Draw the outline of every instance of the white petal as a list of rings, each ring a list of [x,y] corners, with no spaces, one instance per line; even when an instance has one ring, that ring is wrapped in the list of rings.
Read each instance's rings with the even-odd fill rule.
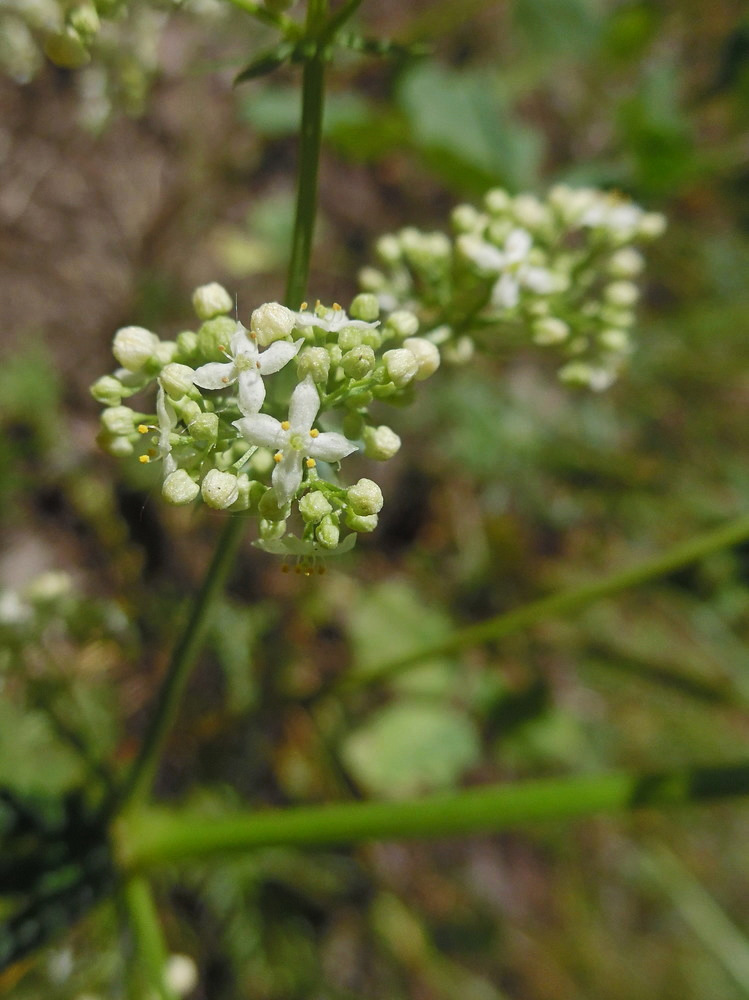
[[[273,343],[259,355],[258,360],[259,369],[262,374],[271,374],[277,372],[287,364],[298,352],[304,342],[302,338],[293,343],[285,341],[277,341]]]
[[[224,388],[235,381],[237,377],[235,367],[233,363],[223,363],[213,362],[202,366],[195,371],[193,378],[194,384],[202,388],[211,389],[219,389]]]
[[[547,269],[539,267],[529,266],[524,268],[519,276],[526,287],[539,294],[550,294],[554,289],[554,279],[552,274]]]
[[[506,272],[495,284],[492,293],[492,303],[504,308],[511,309],[517,305],[519,298],[519,287],[515,278]]]
[[[240,354],[247,354],[254,357],[258,354],[258,348],[256,343],[247,336],[247,331],[241,324],[237,324],[237,330],[232,337],[230,344],[230,349],[232,357],[236,357]]]
[[[302,481],[302,457],[296,450],[288,449],[273,470],[272,481],[279,505],[285,504],[294,496]]]
[[[515,263],[525,259],[532,246],[532,238],[526,230],[522,229],[514,229],[509,234],[505,243],[505,248],[508,258],[507,263]]]
[[[307,433],[311,428],[320,406],[320,400],[317,389],[311,377],[307,376],[295,389],[291,397],[289,409],[289,420],[292,432],[301,433]]]
[[[305,452],[310,456],[328,462],[336,462],[357,450],[357,446],[351,442],[341,434],[333,432],[320,433],[316,438],[310,438],[310,443]]]
[[[262,379],[254,369],[240,372],[239,379],[239,397],[238,402],[240,411],[246,415],[257,414],[261,408],[265,398],[266,390]]]
[[[273,448],[281,447],[287,439],[287,433],[282,428],[280,422],[269,415],[255,413],[234,421],[233,424],[248,443]]]

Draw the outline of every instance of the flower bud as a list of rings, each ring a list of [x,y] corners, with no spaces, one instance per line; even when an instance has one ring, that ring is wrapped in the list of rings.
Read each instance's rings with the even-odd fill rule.
[[[381,461],[388,460],[396,454],[401,446],[401,438],[390,428],[382,424],[378,427],[369,426],[364,428],[362,435],[364,443],[364,452],[367,457]]]
[[[178,469],[167,476],[162,486],[162,496],[164,500],[174,505],[185,505],[194,501],[200,492],[200,487],[189,475],[184,469]]]
[[[331,358],[328,350],[324,347],[307,347],[298,354],[296,360],[298,376],[301,382],[309,375],[314,382],[322,384],[327,382],[330,368]]]
[[[251,316],[251,331],[256,335],[259,346],[267,346],[275,341],[289,336],[294,328],[296,320],[295,314],[283,305],[272,301],[263,305],[254,310]]]
[[[333,549],[338,546],[340,538],[340,531],[337,521],[331,516],[327,515],[322,520],[315,530],[315,537],[319,544],[324,548],[329,549]]]
[[[486,217],[473,206],[468,204],[461,204],[454,208],[451,215],[452,224],[456,231],[460,233],[466,233],[473,232],[481,227],[482,223],[485,223]]]
[[[219,427],[219,418],[216,413],[208,412],[202,412],[188,424],[188,429],[194,441],[204,447],[214,445],[217,439]]]
[[[133,433],[135,423],[136,415],[129,407],[123,406],[114,406],[104,410],[101,415],[101,422],[103,426],[110,435],[117,436],[125,436]]]
[[[264,540],[274,540],[283,538],[286,533],[286,522],[283,518],[275,520],[264,518],[259,521],[258,528],[260,538]]]
[[[352,300],[349,312],[350,316],[354,319],[366,322],[373,322],[377,320],[380,312],[378,299],[375,294],[367,293],[361,293]]]
[[[178,350],[177,345],[175,341],[159,341],[154,358],[161,366],[166,365],[172,362],[176,355]]]
[[[409,384],[415,377],[419,369],[419,362],[411,351],[401,348],[384,352],[383,358],[387,375],[396,387],[402,388]]]
[[[220,315],[231,312],[234,303],[225,288],[216,282],[199,286],[194,292],[192,298],[192,303],[196,313],[201,320],[208,320]]]
[[[306,523],[316,523],[322,520],[328,514],[332,513],[333,507],[320,490],[314,490],[307,493],[300,499],[298,504],[300,512]]]
[[[193,382],[194,370],[189,366],[177,363],[170,363],[163,368],[160,374],[159,381],[168,395],[175,400],[193,391]]]
[[[112,376],[107,375],[100,378],[90,387],[90,393],[96,401],[103,405],[115,407],[119,405],[125,390],[121,382]]]
[[[375,251],[378,257],[385,263],[389,265],[394,265],[400,260],[402,253],[400,241],[395,235],[387,234],[380,237],[375,244]]]
[[[403,340],[403,348],[411,352],[417,360],[418,368],[415,378],[418,382],[426,379],[436,372],[440,365],[440,353],[435,344],[424,338],[414,337]]]
[[[272,489],[268,489],[266,493],[260,499],[258,505],[258,510],[262,518],[268,521],[284,521],[288,514],[289,508],[289,504],[284,504],[283,507],[279,507],[276,492]]]
[[[627,308],[631,306],[638,300],[639,294],[638,288],[634,283],[627,281],[615,281],[607,286],[604,290],[604,296],[608,303],[616,307],[623,308]]]
[[[368,266],[363,268],[359,271],[358,278],[358,284],[366,291],[375,292],[383,288],[386,283],[386,279],[383,273],[375,268]]]
[[[198,335],[192,331],[183,331],[177,335],[176,341],[177,345],[177,355],[185,361],[193,361],[198,350]]]
[[[623,247],[612,254],[608,262],[607,271],[612,277],[625,279],[634,277],[642,272],[644,265],[644,258],[638,251],[631,247]]]
[[[346,376],[353,379],[360,379],[371,373],[375,369],[376,360],[374,352],[372,348],[364,345],[360,345],[344,354],[341,360],[341,365]]]
[[[381,490],[377,483],[369,479],[363,478],[348,489],[346,495],[350,508],[355,515],[367,516],[379,513],[382,508],[384,501]]]
[[[471,337],[467,335],[463,335],[457,339],[454,343],[446,345],[443,355],[447,362],[457,365],[466,364],[473,356],[475,348],[474,343]]]
[[[547,207],[534,195],[526,194],[516,195],[512,202],[512,213],[517,222],[527,229],[536,230],[544,226],[548,219],[549,215]]]
[[[73,580],[68,572],[51,570],[42,573],[31,581],[24,590],[23,595],[26,600],[34,604],[41,605],[54,603],[70,595],[73,589]]]
[[[90,2],[80,2],[70,9],[67,14],[67,22],[81,40],[84,45],[90,45],[93,41],[100,28],[100,21],[95,5]]]
[[[386,324],[387,329],[400,338],[412,337],[417,333],[419,325],[417,316],[413,313],[407,310],[395,310],[388,318]]]
[[[641,218],[637,230],[639,236],[646,239],[654,239],[662,235],[666,228],[667,223],[665,216],[660,213],[654,212],[647,212]]]
[[[364,425],[363,418],[359,412],[354,411],[350,411],[343,417],[342,430],[345,437],[350,441],[357,441],[361,436]]]
[[[488,211],[493,214],[498,215],[506,212],[512,200],[508,192],[500,188],[496,188],[488,191],[484,197],[484,203]]]
[[[226,354],[232,338],[237,331],[238,326],[237,322],[225,316],[220,316],[203,323],[198,332],[198,345],[200,353],[206,361],[213,362],[219,361],[226,362]]]
[[[97,436],[97,444],[107,453],[116,458],[125,458],[131,456],[134,452],[134,447],[132,442],[129,437],[112,436],[103,429]]]
[[[238,486],[237,477],[230,473],[220,471],[214,468],[208,471],[201,484],[201,491],[204,502],[209,506],[215,509],[225,509],[235,502],[238,496]]]
[[[364,515],[358,515],[349,509],[346,513],[346,525],[356,531],[362,533],[369,533],[376,529],[378,522],[378,514]]]
[[[560,343],[568,337],[570,329],[567,323],[556,317],[548,316],[537,320],[533,325],[534,342],[540,345],[548,345]]]
[[[77,69],[87,64],[90,60],[90,54],[83,40],[73,26],[69,25],[62,31],[56,32],[47,38],[44,45],[45,54],[56,66],[66,69]]]
[[[242,473],[237,478],[237,483],[238,493],[237,498],[231,506],[232,511],[246,510],[250,507],[252,502],[251,481],[246,473]]]
[[[136,326],[130,326],[118,330],[113,339],[113,354],[117,361],[127,370],[133,372],[138,371],[144,367],[156,353],[159,345],[159,339],[152,333],[144,328]]]
[[[343,352],[349,351],[359,346],[362,341],[362,331],[356,327],[350,326],[341,329],[338,334],[338,344]]]
[[[194,421],[201,416],[203,412],[200,406],[196,401],[185,396],[178,400],[172,400],[174,408],[187,427]]]
[[[608,350],[618,353],[623,353],[627,352],[630,346],[630,338],[625,330],[613,328],[608,328],[601,331],[598,337],[600,344]]]

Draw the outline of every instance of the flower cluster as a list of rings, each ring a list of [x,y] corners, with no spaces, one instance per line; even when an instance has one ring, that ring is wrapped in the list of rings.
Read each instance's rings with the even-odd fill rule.
[[[409,398],[414,384],[429,377],[440,365],[439,349],[429,340],[416,336],[419,320],[401,310],[384,319],[374,294],[359,294],[346,312],[339,305],[294,311],[271,301],[252,311],[248,328],[229,316],[234,304],[226,290],[216,283],[197,288],[192,300],[201,325],[166,342],[142,327],[125,327],[114,335],[113,354],[121,367],[94,383],[91,394],[105,406],[99,442],[112,455],[161,464],[163,499],[178,506],[200,500],[211,508],[257,516],[260,547],[306,560],[350,549],[358,533],[374,531],[384,501],[378,484],[367,478],[347,487],[338,480],[340,462],[357,451],[380,462],[395,455],[401,441],[390,427],[376,423],[368,411],[375,400],[395,402]],[[292,517],[301,525],[301,537],[288,532]],[[123,401],[142,400],[137,409]]]
[[[525,193],[514,197],[499,188],[487,192],[482,209],[460,204],[453,212],[454,237],[439,233],[424,233],[410,227],[381,238],[376,246],[382,269],[366,268],[359,275],[362,288],[377,295],[381,306],[390,310],[406,309],[417,316],[426,336],[440,345],[446,360],[466,361],[477,345],[490,351],[497,342],[497,330],[508,336],[515,331],[541,345],[554,345],[565,359],[558,375],[565,381],[603,390],[615,380],[631,350],[630,333],[639,292],[634,280],[645,264],[636,244],[656,239],[666,227],[663,215],[646,211],[618,194],[561,185],[552,188],[545,200]]]

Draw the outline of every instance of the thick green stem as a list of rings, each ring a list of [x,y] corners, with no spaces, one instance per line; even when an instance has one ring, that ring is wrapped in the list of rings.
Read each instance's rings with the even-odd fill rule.
[[[546,820],[557,820],[648,807],[666,807],[749,793],[749,761],[709,768],[688,768],[657,774],[615,773],[593,776],[540,780],[486,787],[402,802],[343,803],[334,805],[248,812],[209,818],[193,812],[150,808],[120,818],[115,834],[119,857],[126,870],[137,870],[176,861],[222,855],[273,845],[322,846],[378,839],[427,838],[494,832]]]
[[[133,979],[131,992],[133,997],[151,995],[161,1000],[177,1000],[176,996],[168,986],[165,976],[168,956],[150,886],[142,876],[131,876],[125,882],[119,893],[132,935],[136,962],[128,964]]]
[[[749,515],[744,515],[716,529],[699,535],[652,559],[603,579],[538,600],[480,623],[456,631],[438,641],[376,666],[364,672],[346,675],[332,687],[335,691],[354,690],[390,678],[423,661],[502,638],[548,620],[576,612],[599,600],[667,575],[718,551],[749,539]]]

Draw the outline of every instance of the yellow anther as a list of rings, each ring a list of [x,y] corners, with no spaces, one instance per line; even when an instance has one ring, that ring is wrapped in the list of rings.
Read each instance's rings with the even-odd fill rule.
[[[221,382],[225,384],[228,384],[230,381],[229,377],[225,376],[224,375],[221,379]]]
[[[141,464],[148,464],[150,461],[150,456],[145,454],[138,457],[140,458],[138,459]]]
[[[306,311],[308,307],[308,303],[305,301],[303,301],[300,306],[300,311]]]
[[[341,311],[342,307],[339,303],[335,302],[334,302],[332,306],[332,309],[336,311]]]
[[[312,458],[307,458],[306,461],[306,467],[310,469],[315,467],[316,465],[316,461]]]
[[[148,433],[149,429],[148,425],[143,424],[139,424],[137,428],[138,433],[140,434],[144,434]]]
[[[285,420],[281,422],[281,427],[284,431],[288,431],[290,428],[290,422],[287,420]]]
[[[284,454],[280,451],[273,456],[275,462],[278,463],[282,460]]]
[[[228,348],[224,345],[218,345],[218,350],[223,353],[227,353]]]
[[[310,437],[315,438],[319,437],[319,430],[315,429],[311,429],[309,432]]]

